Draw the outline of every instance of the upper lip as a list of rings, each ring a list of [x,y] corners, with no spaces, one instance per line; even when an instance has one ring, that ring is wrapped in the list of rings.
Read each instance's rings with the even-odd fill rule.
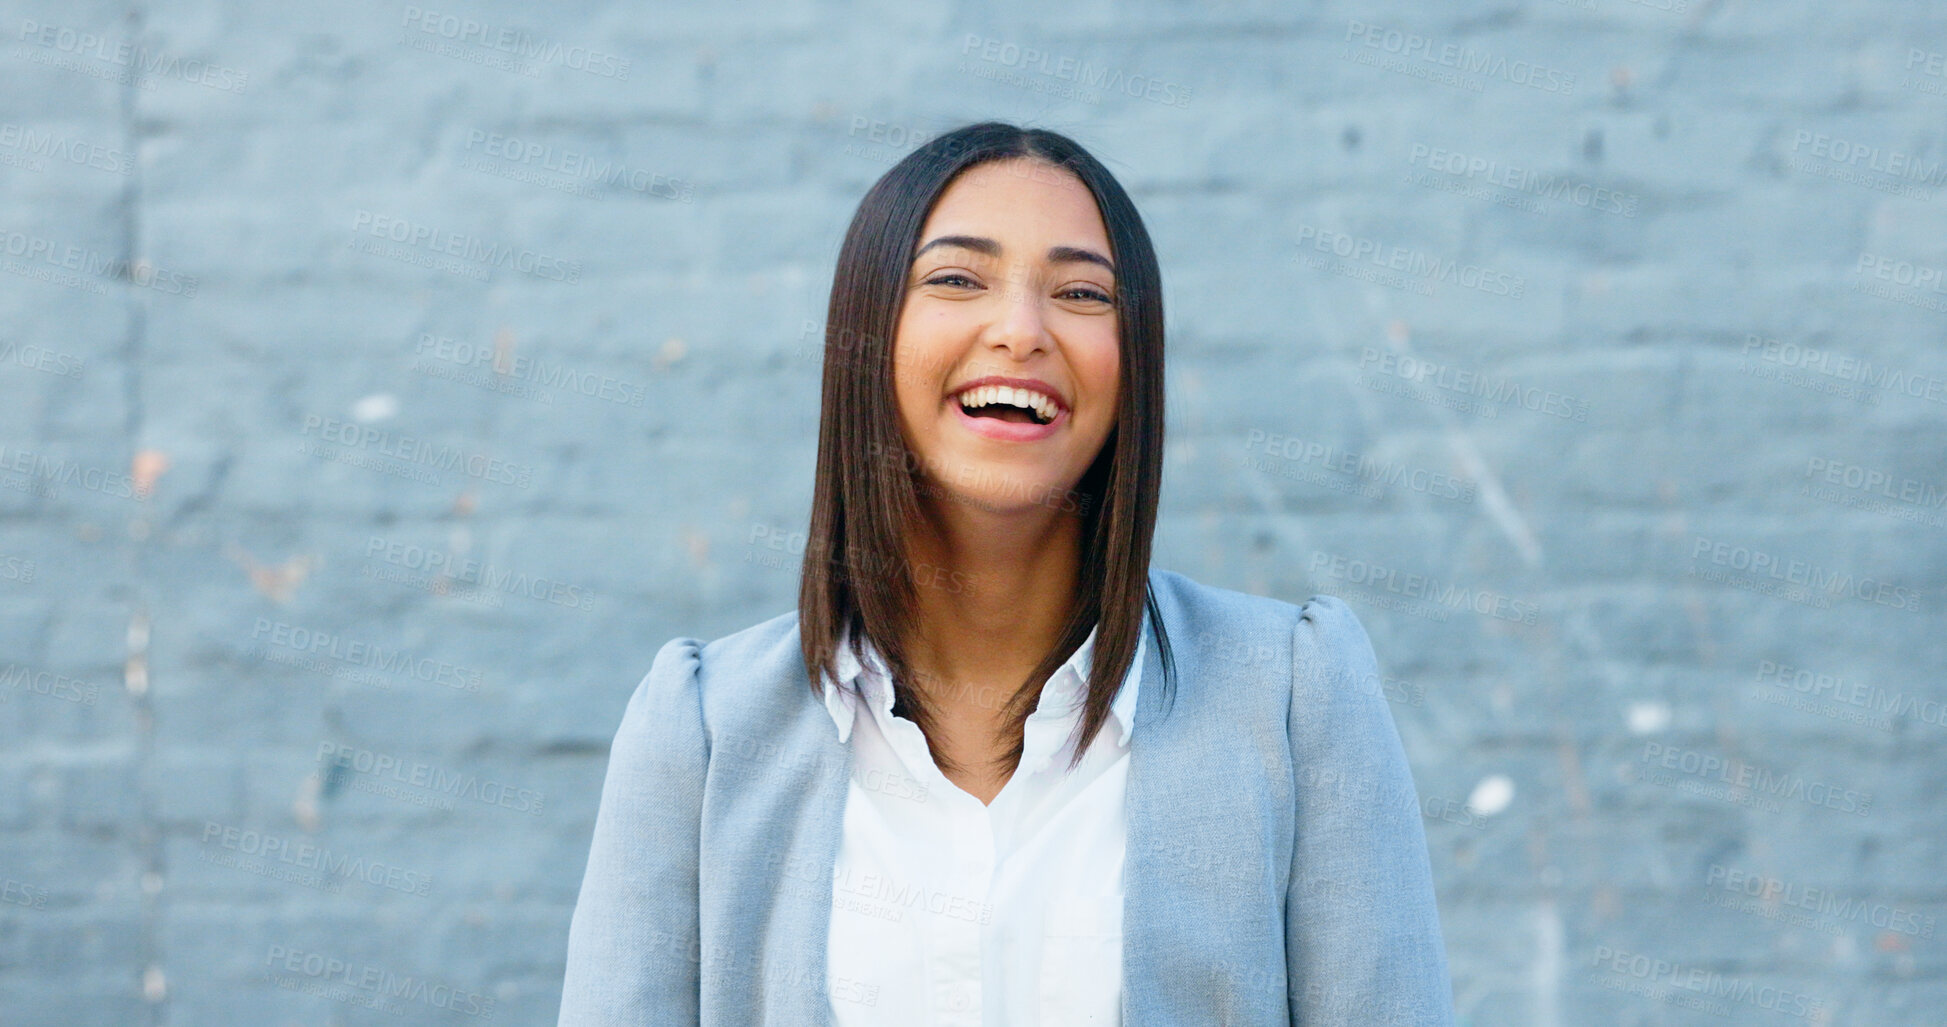
[[[956,397],[971,389],[984,386],[1005,386],[1032,391],[1044,395],[1053,401],[1059,411],[1066,411],[1070,409],[1068,402],[1062,394],[1052,386],[1036,379],[1002,376],[986,376],[960,384],[949,394]]]

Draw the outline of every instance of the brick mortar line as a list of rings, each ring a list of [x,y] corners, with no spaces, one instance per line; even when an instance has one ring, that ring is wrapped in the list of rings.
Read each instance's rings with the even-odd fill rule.
[[[144,1022],[152,1027],[166,1023],[167,978],[162,967],[161,947],[164,874],[162,828],[156,814],[156,735],[148,656],[151,621],[140,591],[146,532],[130,538],[129,563],[136,587],[125,642],[127,652],[123,684],[133,707],[137,754],[134,767],[138,821],[135,842],[141,869],[137,884],[141,907],[139,995],[143,1001]],[[144,417],[141,362],[146,346],[146,299],[130,292],[124,304],[129,320],[123,347],[123,390],[125,406],[125,433],[131,463],[141,440]],[[136,158],[124,183],[120,205],[125,265],[133,270],[141,249],[142,166]],[[128,153],[139,154],[140,136],[139,93],[134,76],[123,82],[120,106],[122,136]],[[132,4],[124,17],[130,39],[139,37],[146,22],[144,11]],[[136,516],[145,519],[150,511],[145,506]]]

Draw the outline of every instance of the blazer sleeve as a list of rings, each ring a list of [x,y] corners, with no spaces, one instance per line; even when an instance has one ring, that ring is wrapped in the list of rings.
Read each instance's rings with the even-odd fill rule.
[[[1351,1023],[1449,1027],[1454,1023],[1451,988],[1418,798],[1388,704],[1369,637],[1351,609],[1333,596],[1315,596],[1301,608],[1294,629],[1292,699],[1288,722],[1294,762],[1296,825],[1285,912],[1288,997],[1292,1024],[1313,1027]]]
[[[701,644],[694,638],[675,638],[664,645],[629,700],[613,740],[585,872],[570,925],[559,1027],[695,1024],[699,1017],[698,906],[699,826],[708,750],[702,725],[699,673]]]

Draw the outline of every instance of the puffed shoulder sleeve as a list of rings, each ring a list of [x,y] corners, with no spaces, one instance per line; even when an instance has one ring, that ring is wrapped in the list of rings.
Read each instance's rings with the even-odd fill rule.
[[[1350,608],[1332,596],[1315,596],[1300,609],[1294,629],[1292,694],[1288,722],[1294,760],[1296,828],[1286,907],[1287,982],[1292,1024],[1313,1027],[1350,1023],[1450,1027],[1454,1022],[1452,995],[1418,797],[1384,691],[1370,638]]]
[[[585,873],[570,925],[559,1025],[563,1027],[695,1024],[699,1018],[698,922],[699,825],[708,749],[702,725],[699,640],[681,637],[665,643],[630,698],[612,744]]]

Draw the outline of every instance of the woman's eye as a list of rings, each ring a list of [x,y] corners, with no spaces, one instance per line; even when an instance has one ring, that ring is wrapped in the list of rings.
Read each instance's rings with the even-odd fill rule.
[[[1111,302],[1111,298],[1105,293],[1095,288],[1077,286],[1062,293],[1066,297],[1088,299],[1106,303]]]
[[[957,273],[945,273],[926,280],[924,284],[944,285],[955,282],[964,283],[970,286],[974,283],[967,276]]]

